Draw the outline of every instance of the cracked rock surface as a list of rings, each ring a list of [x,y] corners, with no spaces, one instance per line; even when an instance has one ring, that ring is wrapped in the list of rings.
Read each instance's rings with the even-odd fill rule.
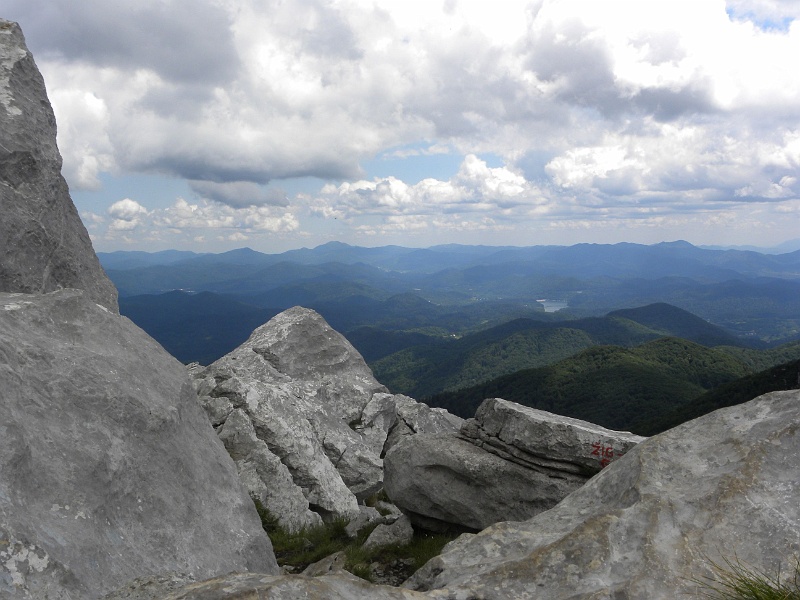
[[[693,579],[711,576],[709,559],[723,565],[725,557],[768,574],[791,571],[800,549],[800,408],[800,390],[770,393],[750,402],[711,413],[642,442],[552,509],[524,522],[497,523],[475,535],[462,536],[415,574],[407,585],[416,590],[449,589],[448,598],[478,597],[487,600],[514,598],[542,600],[620,598],[662,600],[697,596]]]
[[[410,516],[415,525],[431,530],[479,530],[499,521],[527,519],[554,506],[604,467],[620,457],[645,438],[625,432],[613,431],[581,420],[569,418],[495,398],[484,400],[473,419],[466,420],[458,433],[419,435],[403,438],[385,456],[385,488],[395,504]]]
[[[314,598],[358,600],[393,598],[440,600],[670,600],[702,596],[693,580],[712,575],[708,560],[739,559],[743,564],[767,574],[790,573],[800,546],[800,391],[772,393],[742,405],[720,410],[642,442],[552,509],[523,522],[500,522],[476,534],[465,534],[450,544],[399,589],[372,585],[341,573],[320,577],[233,575],[186,586],[164,597],[176,600],[228,600],[247,598]]]
[[[314,310],[297,307],[284,311],[254,331],[244,344],[206,368],[191,368],[199,399],[230,453],[248,490],[288,529],[295,530],[335,517],[354,519],[359,515],[359,503],[383,487],[383,453],[391,430],[398,436],[423,431],[456,431],[463,421],[439,409],[432,409],[407,397],[391,395],[375,378],[359,353]]]

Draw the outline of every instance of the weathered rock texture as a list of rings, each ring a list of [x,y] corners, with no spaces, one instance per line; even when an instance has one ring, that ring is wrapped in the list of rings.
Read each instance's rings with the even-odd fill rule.
[[[278,572],[273,553],[251,501],[238,480],[235,467],[198,404],[185,368],[127,319],[99,306],[81,290],[63,290],[45,295],[0,293],[0,379],[3,383],[0,410],[0,598],[96,598],[133,578],[168,572],[184,572],[203,579],[235,570]]]
[[[376,527],[364,543],[364,548],[377,548],[395,545],[404,545],[410,543],[412,540],[414,532],[410,520],[404,515],[389,524],[381,524]]]
[[[553,508],[523,522],[500,522],[475,535],[468,533],[446,547],[442,555],[432,560],[405,585],[419,593],[373,586],[339,574],[314,579],[294,576],[272,577],[236,575],[187,586],[165,597],[177,599],[280,598],[424,598],[442,600],[505,600],[509,598],[538,600],[667,599],[696,596],[696,579],[713,575],[710,562],[734,559],[769,574],[789,571],[800,549],[800,407],[800,391],[772,393],[746,404],[718,411],[643,442],[613,462]],[[387,455],[387,459],[409,443],[432,436],[418,435],[399,442]],[[498,460],[504,460],[462,439],[464,446]],[[149,600],[156,596],[129,596]]]
[[[432,598],[427,594],[422,594],[405,589],[372,584],[348,574],[336,574],[313,577],[302,575],[280,576],[276,577],[253,574],[231,574],[231,575],[189,585],[182,589],[162,596],[144,595],[132,595],[112,598],[115,600],[186,600],[299,600],[423,600]]]
[[[0,292],[44,293],[62,288],[76,288],[85,290],[93,300],[114,312],[118,312],[116,289],[107,277],[94,253],[89,237],[70,198],[67,185],[61,174],[62,160],[56,145],[56,125],[54,115],[48,100],[43,80],[25,43],[18,24],[0,19],[0,160]]]
[[[487,452],[452,434],[422,434],[401,440],[385,457],[385,489],[390,498],[419,527],[433,531],[476,531],[502,520],[522,520],[552,507],[571,492],[585,483],[587,478],[570,473],[555,477],[519,465]]]
[[[480,406],[474,419],[467,420],[458,434],[417,435],[403,439],[385,455],[385,489],[395,504],[408,514],[416,526],[433,530],[462,529],[477,531],[499,521],[524,520],[552,507],[587,481],[589,477],[644,439],[625,432],[615,432],[586,422],[532,409],[499,399],[488,399]]]
[[[405,434],[420,431],[456,431],[463,421],[439,409],[432,409],[403,396],[393,396],[375,379],[361,356],[345,338],[331,328],[322,317],[312,310],[296,307],[283,312],[255,330],[244,344],[205,369],[191,368],[201,403],[235,461],[245,485],[290,531],[320,523],[324,517],[356,518],[359,513],[358,503],[383,487],[383,453],[391,430],[397,440]]]
[[[445,588],[447,598],[477,597],[487,600],[513,598],[544,600],[557,599],[646,598],[652,600],[690,597],[695,589],[692,579],[710,575],[708,560],[735,559],[773,575],[780,566],[785,573],[800,551],[800,412],[800,391],[771,393],[746,404],[721,410],[649,439],[619,459],[554,508],[523,523],[499,523],[475,535],[462,536],[412,578],[409,586],[418,589]]]
[[[588,422],[535,409],[497,398],[485,400],[478,409],[474,418],[467,421],[461,429],[461,436],[482,448],[512,462],[556,475],[562,472],[588,476],[593,475],[631,449],[646,438],[629,433],[610,430]]]

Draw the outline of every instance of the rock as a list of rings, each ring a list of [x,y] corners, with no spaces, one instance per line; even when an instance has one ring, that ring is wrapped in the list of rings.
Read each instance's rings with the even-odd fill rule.
[[[251,468],[244,484],[251,493],[261,495],[270,488],[275,498],[303,495],[310,510],[325,519],[337,518],[355,519],[359,514],[359,504],[383,487],[383,452],[390,429],[400,420],[406,419],[419,430],[456,429],[462,421],[440,410],[433,410],[406,397],[390,395],[374,378],[369,368],[351,344],[312,310],[296,307],[283,312],[256,330],[244,344],[205,369],[190,366],[200,401],[213,425],[222,433],[230,430],[226,421],[236,414],[236,431],[243,431],[242,416],[249,420],[256,437],[286,468],[290,478],[274,479]],[[285,527],[292,529],[305,521],[285,516],[283,511],[270,509]],[[233,436],[228,435],[226,442],[242,472],[242,458],[248,450],[236,451]],[[255,443],[249,433],[238,435],[248,449]]]
[[[364,548],[380,548],[388,546],[399,546],[411,543],[414,532],[410,521],[407,516],[402,516],[390,524],[382,524],[377,526],[364,543]]]
[[[81,288],[96,302],[117,313],[117,291],[103,270],[92,248],[91,241],[70,198],[67,184],[61,174],[62,160],[56,144],[56,125],[54,115],[46,94],[45,85],[17,24],[0,19],[0,140],[0,212],[0,292],[44,293],[63,288]]]
[[[432,408],[425,404],[403,395],[394,396],[396,418],[389,431],[383,450],[384,454],[403,437],[420,433],[454,433],[460,430],[464,423],[463,419],[440,408]]]
[[[233,409],[218,434],[236,464],[239,476],[243,484],[270,512],[273,516],[280,515],[279,521],[287,531],[298,531],[304,528],[322,525],[322,520],[319,515],[310,510],[308,501],[297,486],[293,486],[293,480],[286,466],[270,451],[265,443],[257,437],[251,421],[242,409]]]
[[[626,432],[615,432],[590,423],[526,407],[500,399],[488,399],[481,404],[474,418],[464,422],[459,434],[417,435],[396,442],[385,458],[385,489],[390,497],[419,527],[436,531],[455,529],[477,531],[499,521],[524,520],[552,507],[584,483],[592,475],[644,439]]]
[[[302,571],[302,575],[310,577],[317,577],[345,571],[346,556],[343,550],[332,554],[326,557],[321,560],[311,564]]]
[[[397,506],[390,502],[380,500],[375,503],[375,507],[379,513],[383,515],[385,519],[394,520],[398,518],[403,514]]]
[[[769,575],[793,567],[800,543],[800,391],[774,392],[745,404],[720,410],[648,439],[617,460],[552,509],[522,523],[499,523],[475,535],[460,537],[410,579],[407,586],[420,590],[438,589],[444,598],[524,599],[549,600],[554,599],[645,598],[655,600],[697,596],[695,579],[711,576],[709,561],[737,560]]]
[[[103,597],[103,600],[153,600],[162,598],[172,592],[177,591],[189,584],[196,582],[193,577],[184,573],[170,573],[160,575],[135,579],[117,590]]]
[[[552,507],[571,492],[585,483],[586,477],[569,472],[562,473],[557,476],[550,472],[544,472],[506,460],[452,434],[420,434],[402,439],[385,456],[385,488],[392,501],[409,516],[416,526],[433,531],[477,531],[493,523],[504,520],[522,520]]]
[[[184,367],[128,320],[98,305],[89,294],[78,290],[63,290],[45,295],[0,293],[0,378],[3,382],[0,422],[0,597],[29,598],[97,598],[135,578],[174,572],[202,579],[236,570],[278,573],[272,550],[251,501],[238,480],[235,467],[199,406]]]
[[[345,528],[345,531],[349,538],[356,538],[361,531],[376,523],[383,523],[384,519],[377,509],[372,507],[361,505],[363,506],[359,506],[359,516],[349,522]]]
[[[309,577],[304,575],[284,576],[270,576],[254,574],[233,574],[186,586],[183,589],[161,597],[142,597],[135,600],[243,600],[247,599],[294,600],[301,598],[308,600],[414,600],[432,599],[431,595],[421,594],[410,590],[393,587],[374,585],[345,572],[317,577]]]
[[[613,431],[588,422],[535,409],[497,398],[485,400],[478,409],[474,418],[467,421],[461,430],[462,436],[487,451],[522,465],[557,472],[569,472],[590,476],[596,473],[646,438],[625,432]]]
[[[338,402],[327,404],[324,400],[325,393],[319,381],[296,381],[290,375],[276,369],[280,359],[268,354],[269,341],[277,332],[270,327],[274,320],[255,330],[247,342],[206,369],[195,380],[202,404],[207,407],[213,403],[209,398],[224,398],[232,408],[241,410],[251,422],[256,435],[290,472],[291,487],[301,491],[311,510],[326,518],[332,517],[353,518],[358,514],[357,497],[348,487],[326,452],[339,447],[341,438],[353,434],[345,419],[353,412],[345,409],[343,416],[337,409],[347,402],[340,392],[337,396]],[[290,495],[288,488],[277,488],[278,481],[265,479],[260,486],[273,489],[276,495]],[[212,422],[219,422],[225,410],[208,412]],[[364,453],[363,448],[354,448],[347,458]],[[290,529],[292,524],[276,513],[282,524]],[[382,464],[374,464],[372,471],[380,472]],[[285,331],[285,320],[277,322]],[[258,489],[247,487],[251,493],[258,493]],[[341,382],[336,382],[337,391],[341,392]],[[380,482],[380,473],[373,478]]]

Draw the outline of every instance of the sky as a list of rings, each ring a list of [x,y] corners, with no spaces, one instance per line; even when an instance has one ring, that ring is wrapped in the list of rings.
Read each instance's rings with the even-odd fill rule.
[[[364,246],[399,245],[421,247],[442,243],[506,245],[687,241],[697,244],[773,246],[800,236],[800,0],[518,0],[4,0],[1,17],[19,22],[45,81],[58,124],[58,141],[72,197],[98,251],[183,249],[213,253],[246,246],[268,253],[335,241]]]

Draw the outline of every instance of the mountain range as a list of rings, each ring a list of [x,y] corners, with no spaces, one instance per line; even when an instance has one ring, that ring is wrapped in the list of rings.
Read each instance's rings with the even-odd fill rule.
[[[273,311],[301,304],[319,310],[334,327],[344,332],[367,325],[395,331],[436,327],[441,334],[453,334],[543,312],[542,299],[557,300],[568,307],[555,317],[599,316],[615,310],[665,302],[681,308],[756,342],[781,343],[795,339],[800,333],[800,251],[774,255],[749,251],[703,249],[681,241],[648,246],[636,244],[510,247],[444,245],[420,250],[395,246],[365,248],[334,242],[311,249],[300,249],[278,254],[265,254],[245,248],[220,254],[199,254],[171,251],[153,253],[131,252],[98,253],[101,262],[123,297],[160,294],[180,290],[190,294],[205,292],[223,295],[229,300]],[[455,313],[456,324],[445,318]]]
[[[343,333],[369,363],[379,381],[395,393],[409,394],[468,418],[486,396],[496,396],[618,428],[634,425],[643,431],[721,385],[800,357],[800,252],[766,254],[750,251],[700,248],[682,241],[645,246],[636,244],[511,247],[446,245],[423,249],[395,247],[364,248],[337,243],[271,255],[245,248],[220,254],[117,252],[98,256],[120,292],[119,309],[182,361],[209,364],[237,346],[258,326],[283,310],[299,304],[319,312],[334,329]]]

